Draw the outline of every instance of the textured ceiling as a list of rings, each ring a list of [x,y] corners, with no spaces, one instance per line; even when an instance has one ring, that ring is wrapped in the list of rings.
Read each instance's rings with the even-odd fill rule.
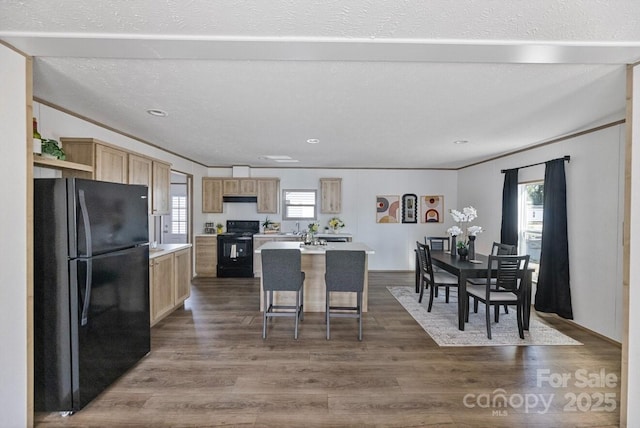
[[[511,1],[288,1],[53,1],[0,1],[0,39],[35,57],[34,96],[209,166],[227,165],[321,167],[455,168],[625,117],[625,64],[640,60],[640,2],[572,1],[515,2]],[[267,155],[287,155],[300,162],[279,164],[262,158]],[[150,107],[168,110],[168,118],[153,118],[144,111]],[[320,139],[319,145],[306,144],[308,138]],[[453,140],[470,140],[466,145],[454,145]]]

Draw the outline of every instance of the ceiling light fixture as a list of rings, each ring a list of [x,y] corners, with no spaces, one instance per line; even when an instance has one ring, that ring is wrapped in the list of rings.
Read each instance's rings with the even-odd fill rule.
[[[469,142],[468,140],[457,140],[453,142],[454,144],[458,145],[470,143]]]
[[[147,109],[146,112],[151,115],[157,117],[164,117],[168,116],[168,113],[166,111],[159,109]]]
[[[319,139],[311,138],[312,139],[307,139],[307,143],[312,144],[317,144],[321,141]]]

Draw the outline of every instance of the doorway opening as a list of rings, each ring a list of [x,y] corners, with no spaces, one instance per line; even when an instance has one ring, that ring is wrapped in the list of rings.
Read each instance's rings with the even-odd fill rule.
[[[192,177],[193,176],[175,171],[171,171],[170,198],[170,215],[162,217],[162,225],[163,243],[168,243],[173,244],[190,242],[192,218],[191,201]]]

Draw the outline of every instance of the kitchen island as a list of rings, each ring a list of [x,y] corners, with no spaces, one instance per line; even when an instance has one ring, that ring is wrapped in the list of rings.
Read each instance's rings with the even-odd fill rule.
[[[368,255],[376,253],[363,243],[353,242],[335,242],[324,245],[303,245],[299,242],[280,242],[276,241],[266,243],[259,248],[255,249],[256,256],[260,257],[261,249],[300,249],[302,257],[302,269],[305,273],[304,294],[304,312],[325,312],[325,284],[324,280],[325,270],[325,251],[330,250],[354,250],[365,251],[367,257],[365,261],[365,273],[363,295],[363,312],[367,311],[368,303]],[[355,306],[356,302],[355,293],[333,293],[331,300],[331,306]],[[294,293],[282,293],[274,292],[274,304],[283,305],[293,304],[295,298]],[[261,277],[260,300],[260,310],[263,311],[264,297]]]

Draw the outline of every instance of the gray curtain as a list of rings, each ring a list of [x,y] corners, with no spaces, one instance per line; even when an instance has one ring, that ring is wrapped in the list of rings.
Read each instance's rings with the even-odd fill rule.
[[[571,299],[569,271],[569,257],[567,223],[565,159],[557,159],[546,162],[544,186],[544,198],[542,244],[540,266],[535,302],[535,309],[542,312],[555,313],[564,318],[573,319]]]

